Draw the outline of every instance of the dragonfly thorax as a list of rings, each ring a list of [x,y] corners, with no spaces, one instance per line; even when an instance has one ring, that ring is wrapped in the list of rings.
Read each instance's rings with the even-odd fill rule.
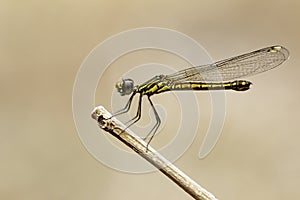
[[[131,79],[122,79],[122,81],[117,82],[115,86],[117,89],[117,91],[122,95],[120,96],[128,95],[132,93],[135,87],[134,86],[134,81]]]

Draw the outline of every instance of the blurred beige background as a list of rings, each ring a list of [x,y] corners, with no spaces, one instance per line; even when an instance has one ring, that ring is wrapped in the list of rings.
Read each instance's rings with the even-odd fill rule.
[[[300,133],[299,129],[300,95],[299,87],[300,27],[300,2],[296,0],[292,1],[239,1],[235,0],[223,1],[187,1],[179,3],[172,1],[50,1],[7,1],[0,1],[0,84],[1,92],[0,105],[1,109],[0,118],[0,199],[12,200],[17,199],[79,199],[192,199],[186,193],[158,172],[140,175],[120,173],[101,164],[90,155],[79,140],[72,118],[72,89],[76,74],[83,60],[95,46],[110,36],[125,30],[139,27],[152,26],[174,29],[189,35],[203,45],[214,59],[217,60],[275,44],[286,46],[290,50],[291,57],[282,67],[248,79],[255,83],[250,91],[244,94],[227,92],[227,115],[222,135],[213,152],[204,160],[198,160],[198,152],[210,118],[209,99],[204,93],[198,94],[203,110],[198,136],[191,147],[175,164],[221,200],[241,199],[245,200],[256,199],[300,199],[300,169]],[[130,68],[131,61],[138,57],[141,64],[143,60],[138,54],[132,59],[125,58],[113,64],[116,73],[123,66]],[[174,118],[167,118],[166,137],[172,138],[170,127],[177,120],[175,112]],[[110,100],[97,93],[97,104],[109,106]],[[113,87],[103,88],[103,84],[110,85],[101,79],[99,89],[108,95]],[[152,98],[156,102],[169,104],[163,96]],[[160,136],[153,141],[153,146],[160,145]],[[149,52],[153,60],[160,55],[156,52]],[[169,58],[170,63],[177,63],[178,58]]]

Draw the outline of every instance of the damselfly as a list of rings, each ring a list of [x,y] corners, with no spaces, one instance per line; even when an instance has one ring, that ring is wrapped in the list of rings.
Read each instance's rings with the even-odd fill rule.
[[[116,83],[116,87],[118,91],[122,96],[131,94],[129,99],[124,108],[113,114],[113,116],[121,115],[129,111],[133,99],[136,94],[139,94],[139,98],[136,116],[127,122],[127,128],[131,126],[141,118],[142,97],[146,95],[156,118],[156,123],[146,137],[149,138],[148,144],[150,143],[161,123],[159,115],[153,104],[150,96],[168,91],[187,90],[226,90],[245,91],[250,88],[251,82],[244,80],[239,80],[229,81],[234,79],[253,75],[264,72],[276,67],[284,62],[288,58],[289,54],[288,50],[281,46],[271,46],[258,50],[210,64],[188,68],[169,75],[159,75],[154,77],[140,85],[134,85],[134,81],[131,79],[124,79],[121,81]]]

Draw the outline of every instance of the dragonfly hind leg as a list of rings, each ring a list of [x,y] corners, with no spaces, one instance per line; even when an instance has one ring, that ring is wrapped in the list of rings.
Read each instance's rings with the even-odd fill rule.
[[[147,150],[150,143],[155,135],[161,123],[161,120],[158,113],[153,104],[152,100],[151,100],[149,95],[148,98],[148,99],[152,108],[156,119],[156,123],[155,124],[148,134],[146,136],[144,139],[145,141],[148,137],[149,139],[149,140],[147,144]],[[150,139],[149,137],[150,135]]]
[[[149,139],[147,144],[147,148],[155,135],[161,123],[161,120],[157,111],[155,108],[153,103],[149,96],[148,95],[148,99],[150,103],[150,104],[155,116],[156,122],[152,129],[150,131],[146,136],[144,139],[144,140]],[[124,131],[134,124],[138,121],[140,120],[141,116],[142,98],[143,96],[141,93],[139,97],[138,107],[136,115],[132,119],[125,123],[126,124],[130,123],[126,127],[122,132]],[[136,93],[133,93],[124,108],[114,113],[112,117],[114,117],[122,114],[128,112],[131,106],[132,100]]]

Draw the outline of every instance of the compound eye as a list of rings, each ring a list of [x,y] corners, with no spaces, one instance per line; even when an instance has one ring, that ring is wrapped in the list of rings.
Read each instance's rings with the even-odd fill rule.
[[[123,93],[124,95],[128,95],[132,93],[134,85],[134,83],[132,79],[124,79],[123,81],[123,85],[122,90],[123,88]]]
[[[123,80],[116,83],[116,85],[117,91],[122,95],[120,96],[128,95],[132,93],[134,87],[134,83],[132,79],[123,79]]]

